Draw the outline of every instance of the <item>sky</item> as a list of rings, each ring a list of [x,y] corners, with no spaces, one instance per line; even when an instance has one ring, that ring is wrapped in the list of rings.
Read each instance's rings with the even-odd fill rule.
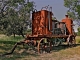
[[[64,7],[64,1],[62,0],[31,0],[29,1],[34,1],[36,6],[37,11],[38,10],[41,10],[41,8],[49,5],[51,8],[52,6],[52,11],[54,15],[59,21],[63,19],[67,11],[67,9],[68,8]]]
[[[52,7],[52,11],[54,15],[55,18],[56,16],[57,20],[61,21],[64,17],[65,19],[65,15],[68,9],[69,8],[64,7],[64,0],[28,0],[30,1],[34,1],[36,6],[36,8],[38,11],[42,9],[40,8],[50,5],[48,6]],[[75,28],[75,31],[77,31],[77,26],[73,27]]]

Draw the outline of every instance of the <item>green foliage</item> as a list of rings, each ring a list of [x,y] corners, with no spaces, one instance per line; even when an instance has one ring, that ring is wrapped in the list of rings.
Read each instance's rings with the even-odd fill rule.
[[[80,27],[79,26],[77,30],[78,30],[79,33],[80,31]]]
[[[80,36],[80,32],[77,32],[77,36]]]
[[[76,6],[76,5],[78,1],[79,0],[64,0],[64,6],[68,8],[70,8],[72,5],[72,7]],[[73,9],[74,9],[74,8],[73,7]]]
[[[0,2],[0,31],[4,31],[2,32],[8,35],[10,35],[15,34],[13,35],[18,34],[22,34],[23,36],[23,32],[27,30],[27,28],[28,22],[25,21],[30,20],[30,11],[32,11],[34,6],[34,2],[28,2],[28,3],[24,0],[3,0],[1,1]]]
[[[78,29],[77,35],[80,36],[80,27],[78,27],[78,28],[77,31]]]
[[[78,0],[64,0],[64,6],[68,8],[68,11],[67,12],[70,18],[73,18],[71,19],[76,20],[78,25],[80,26],[80,10],[79,12],[80,8],[80,1]]]
[[[31,29],[28,29],[27,32],[31,32]]]

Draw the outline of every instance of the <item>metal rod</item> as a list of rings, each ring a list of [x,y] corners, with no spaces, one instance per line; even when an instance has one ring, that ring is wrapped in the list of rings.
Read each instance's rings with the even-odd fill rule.
[[[50,12],[48,10],[48,14],[49,24],[49,31],[50,29]]]

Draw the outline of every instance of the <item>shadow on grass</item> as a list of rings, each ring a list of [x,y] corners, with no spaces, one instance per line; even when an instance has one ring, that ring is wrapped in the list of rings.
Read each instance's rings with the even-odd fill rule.
[[[32,56],[36,57],[40,55],[36,54],[33,54],[32,52],[32,54],[27,52],[26,50],[20,53],[18,52],[15,52],[12,54],[0,57],[0,59],[5,60],[17,60],[15,59],[19,60],[24,59],[22,58],[31,59],[30,55],[31,56]]]
[[[68,46],[70,45],[64,45],[54,46],[52,47],[52,51],[56,52],[62,50],[75,47],[80,46],[80,44],[75,44],[77,45]]]
[[[27,52],[27,49],[24,50],[24,49],[23,45],[19,45],[15,48],[14,52],[8,55],[2,56],[4,54],[9,53],[12,49],[16,42],[14,41],[0,41],[0,44],[4,44],[2,45],[0,45],[0,50],[2,50],[2,52],[0,52],[0,56],[1,54],[0,58],[3,60],[14,60],[18,58],[22,58],[26,56],[34,56],[34,57],[38,56],[38,54],[30,52],[31,53]],[[21,53],[20,50],[23,50]],[[4,53],[3,51],[4,49]],[[20,52],[20,53],[19,54],[19,52]]]

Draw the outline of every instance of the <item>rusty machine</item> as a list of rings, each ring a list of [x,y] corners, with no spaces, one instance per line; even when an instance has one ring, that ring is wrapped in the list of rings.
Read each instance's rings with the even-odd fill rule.
[[[49,7],[44,7],[39,11],[38,11],[35,9],[32,13],[32,34],[28,35],[26,35],[26,37],[23,41],[16,43],[14,47],[10,53],[6,53],[8,54],[12,53],[17,45],[24,44],[32,45],[37,48],[38,53],[41,53],[41,51],[46,50],[44,51],[50,52],[53,46],[57,46],[61,44],[63,42],[67,42],[69,46],[70,45],[76,44],[75,43],[75,35],[73,27],[73,21],[67,16],[69,15],[65,15],[65,18],[60,22],[56,20],[52,20],[52,14],[53,16],[52,9],[51,7],[47,8]]]
[[[32,14],[32,35],[28,35],[27,38],[29,41],[33,41],[35,46],[37,43],[37,49],[39,53],[41,50],[47,50],[48,47],[49,51],[51,50],[52,46],[56,46],[62,43],[63,42],[67,42],[69,46],[70,45],[76,44],[75,43],[75,35],[73,27],[74,26],[73,21],[67,16],[69,15],[65,15],[65,18],[61,20],[63,21],[60,22],[56,20],[52,20],[52,14],[53,16],[52,9],[50,6],[48,10],[47,11],[47,7],[43,7],[40,11],[36,11],[36,9]]]

